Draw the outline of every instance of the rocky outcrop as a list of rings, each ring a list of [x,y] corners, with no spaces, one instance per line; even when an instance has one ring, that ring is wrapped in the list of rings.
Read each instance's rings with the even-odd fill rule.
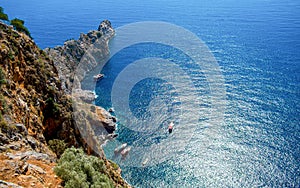
[[[57,68],[62,87],[66,92],[70,94],[73,87],[74,78],[78,72],[79,64],[81,70],[87,72],[93,69],[99,63],[107,58],[109,54],[108,42],[114,35],[114,31],[109,21],[105,19],[99,26],[97,31],[94,30],[89,32],[86,34],[81,33],[78,40],[69,40],[65,42],[63,46],[59,46],[54,48],[47,48],[44,50],[54,62],[54,64]],[[83,57],[88,57],[90,53],[97,57],[97,61],[83,61]],[[97,44],[96,48],[92,47]]]
[[[80,34],[79,40],[70,40],[65,42],[63,46],[59,46],[52,49],[48,47],[44,50],[49,57],[54,60],[54,64],[58,70],[59,79],[61,80],[62,88],[65,92],[72,96],[73,106],[73,118],[82,137],[86,146],[90,146],[87,152],[94,151],[99,155],[104,156],[103,152],[100,146],[105,140],[106,136],[114,132],[116,125],[116,118],[102,108],[95,106],[93,103],[95,99],[95,94],[91,91],[81,89],[81,82],[87,74],[101,64],[105,62],[109,55],[108,41],[114,36],[114,31],[109,21],[105,19],[99,26],[97,31],[91,31],[86,34]],[[95,79],[90,79],[91,84]],[[96,110],[90,110],[92,109],[98,109]]]

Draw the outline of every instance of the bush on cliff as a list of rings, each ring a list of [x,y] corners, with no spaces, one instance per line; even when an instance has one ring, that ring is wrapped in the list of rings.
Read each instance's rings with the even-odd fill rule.
[[[25,22],[24,21],[17,18],[16,18],[12,20],[11,19],[10,23],[17,31],[25,33],[27,35],[31,38],[32,38],[29,31],[24,25]],[[0,8],[0,20],[1,20],[9,22],[8,15],[4,13],[4,10],[1,6]]]
[[[6,82],[4,73],[1,67],[0,68],[0,89],[3,83],[4,85]]]
[[[16,18],[10,21],[11,25],[13,25],[16,30],[20,32],[22,32],[29,36],[31,38],[32,38],[29,31],[24,25],[25,22],[22,20]]]
[[[48,144],[50,149],[56,154],[59,159],[60,157],[63,153],[67,147],[66,143],[62,140],[56,139],[52,139],[54,140],[49,140]]]
[[[77,149],[73,147],[65,150],[60,159],[57,165],[54,170],[57,175],[61,177],[64,182],[66,188],[80,187],[83,188],[108,188],[113,187],[112,181],[104,174],[105,168],[104,161],[94,156],[89,156],[85,154],[82,149]]]
[[[0,8],[0,20],[3,20],[8,21],[8,15],[3,12],[3,8],[1,6]]]

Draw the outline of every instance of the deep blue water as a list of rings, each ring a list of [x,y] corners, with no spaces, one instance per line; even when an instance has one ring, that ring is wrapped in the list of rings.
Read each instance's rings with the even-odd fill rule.
[[[173,154],[166,160],[154,166],[132,167],[121,160],[115,159],[111,153],[116,144],[126,142],[131,146],[140,145],[147,146],[171,139],[162,130],[169,121],[176,120],[176,107],[181,103],[175,99],[180,97],[172,85],[159,79],[151,78],[143,80],[135,85],[130,94],[130,109],[136,118],[147,118],[158,115],[162,124],[156,125],[156,132],[149,133],[130,130],[127,125],[120,123],[118,127],[119,136],[115,142],[108,143],[105,149],[107,156],[114,159],[122,166],[123,176],[128,182],[137,187],[300,187],[300,181],[300,2],[289,0],[255,0],[247,2],[235,0],[191,1],[166,0],[141,2],[137,0],[123,1],[116,0],[112,2],[91,0],[83,1],[61,1],[55,0],[46,2],[34,0],[23,1],[22,0],[1,1],[2,6],[11,18],[17,17],[24,20],[34,39],[41,48],[62,45],[66,39],[78,38],[80,32],[86,32],[97,28],[101,20],[109,19],[116,28],[136,21],[163,21],[172,23],[188,29],[204,41],[218,61],[225,80],[226,97],[225,120],[212,131],[205,123],[205,115],[200,119],[193,135],[183,152]],[[142,43],[124,49],[111,58],[102,71],[107,76],[97,84],[95,90],[98,96],[96,103],[107,108],[111,107],[111,88],[118,74],[128,65],[138,59],[149,57],[159,57],[176,63],[190,75],[196,76],[192,83],[198,88],[199,98],[210,96],[209,88],[201,70],[191,62],[185,54],[168,46],[153,43],[147,44]],[[166,102],[165,115],[149,113],[147,108],[156,96],[168,96],[162,99]],[[203,109],[210,109],[210,104],[204,103]],[[132,161],[139,156],[129,155]]]

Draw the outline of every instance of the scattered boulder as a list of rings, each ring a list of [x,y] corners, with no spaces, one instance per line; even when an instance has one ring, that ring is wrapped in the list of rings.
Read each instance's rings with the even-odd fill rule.
[[[0,152],[5,152],[7,149],[5,146],[0,146]]]
[[[1,133],[0,134],[0,145],[7,144],[9,143],[9,139],[7,138],[5,134]]]
[[[24,124],[17,124],[19,123],[15,124],[15,126],[18,132],[26,136],[28,135],[28,131]]]
[[[37,145],[37,140],[34,138],[30,136],[28,136],[27,139],[28,142],[32,148],[32,149],[36,149],[38,144]]]
[[[40,174],[46,174],[46,173],[41,167],[31,164],[29,164],[28,167],[31,171],[34,171]]]
[[[9,159],[16,160],[14,159],[19,160],[32,160],[49,161],[53,161],[57,160],[54,158],[56,157],[50,156],[48,154],[36,152],[37,151],[28,151],[24,152],[19,152],[12,154],[14,153],[7,153],[7,156]]]
[[[3,188],[9,187],[12,188],[23,188],[23,187],[13,183],[4,181],[2,180],[0,180],[0,187]]]
[[[11,144],[7,146],[9,148],[13,150],[19,150],[21,147],[22,146],[18,143],[13,143],[15,144]]]

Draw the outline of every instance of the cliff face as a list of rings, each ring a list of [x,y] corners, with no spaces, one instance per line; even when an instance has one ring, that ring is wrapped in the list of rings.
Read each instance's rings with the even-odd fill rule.
[[[1,100],[0,108],[1,118],[0,148],[1,152],[0,157],[0,179],[6,181],[12,182],[26,187],[35,185],[41,187],[49,183],[54,187],[60,183],[56,179],[51,169],[55,164],[56,157],[54,153],[48,149],[46,139],[51,131],[53,132],[52,128],[58,130],[60,125],[70,120],[70,103],[68,99],[61,90],[60,81],[57,74],[57,70],[52,62],[43,51],[39,49],[29,37],[22,33],[17,32],[7,25],[0,23],[0,62],[1,84],[0,88],[1,92],[0,96]],[[42,183],[39,178],[46,179]],[[35,172],[38,168],[41,172]],[[47,174],[53,175],[47,178]]]
[[[95,139],[92,132],[87,131],[86,136],[91,137],[91,143],[87,143],[80,132],[74,121],[72,99],[70,95],[73,82],[72,77],[85,49],[95,40],[102,37],[107,42],[114,32],[108,21],[104,21],[97,31],[92,31],[87,34],[81,34],[80,39],[78,40],[67,41],[63,46],[52,49],[40,50],[29,37],[0,22],[0,134],[0,185],[18,185],[26,187],[59,187],[61,182],[59,178],[54,175],[53,168],[58,157],[48,148],[48,141],[52,139],[60,139],[65,141],[69,146],[83,147],[89,154],[95,154],[95,148],[101,151],[101,140]],[[78,103],[82,109],[77,115],[92,130],[91,122],[100,122],[99,126],[109,129],[114,130],[116,119],[103,109],[89,104],[82,103]],[[108,176],[113,180],[116,186],[126,186],[126,183],[121,179],[119,170],[114,170],[109,161],[105,159],[104,155],[100,151],[100,155],[106,162]],[[102,53],[103,59],[109,54],[108,47],[103,49]]]
[[[106,139],[115,136],[112,134],[115,129],[116,118],[112,116],[103,108],[95,106],[92,102],[94,101],[95,97],[94,93],[90,91],[81,89],[81,82],[84,76],[90,71],[94,69],[97,65],[102,63],[109,55],[108,41],[114,36],[114,31],[109,21],[105,19],[99,26],[97,31],[93,30],[85,34],[81,34],[78,40],[70,40],[65,42],[63,46],[59,46],[54,48],[46,48],[44,51],[53,61],[58,70],[58,73],[64,92],[71,96],[72,96],[73,106],[73,118],[81,135],[84,144],[88,151],[86,152],[104,156],[104,154],[100,146]],[[93,84],[93,79],[89,81]],[[97,62],[94,60],[96,55]],[[97,44],[97,48],[93,46]]]

